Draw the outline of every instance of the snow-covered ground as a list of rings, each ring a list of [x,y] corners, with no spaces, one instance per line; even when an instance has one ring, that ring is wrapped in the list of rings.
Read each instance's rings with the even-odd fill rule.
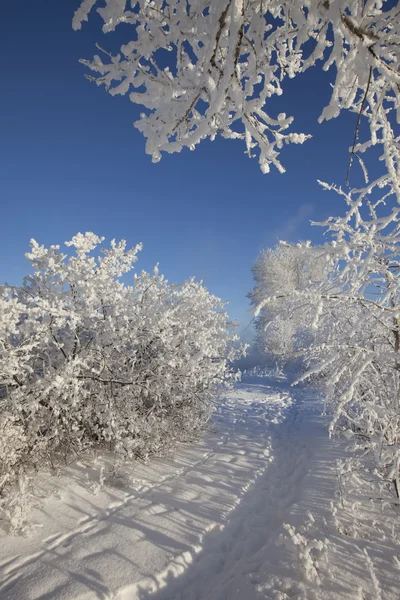
[[[0,536],[0,600],[100,599],[127,600],[253,600],[262,598],[285,600],[291,598],[324,599],[394,600],[400,597],[400,559],[396,531],[386,522],[374,520],[376,515],[359,508],[361,539],[354,538],[354,513],[343,511],[334,518],[330,506],[336,488],[335,461],[344,455],[343,443],[330,441],[320,415],[322,410],[317,396],[308,391],[291,389],[286,383],[253,379],[238,385],[220,405],[212,426],[201,441],[179,447],[171,457],[152,460],[112,473],[109,456],[87,457],[86,461],[71,465],[56,476],[40,475],[35,487],[35,506],[29,516],[30,530],[26,536]],[[338,532],[339,519],[343,530]]]

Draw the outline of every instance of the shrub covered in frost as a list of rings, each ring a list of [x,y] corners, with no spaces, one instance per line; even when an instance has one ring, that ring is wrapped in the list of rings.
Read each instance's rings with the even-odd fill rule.
[[[109,249],[99,249],[103,239],[91,233],[77,235],[65,245],[73,249],[74,253],[61,252],[59,246],[45,248],[32,241],[28,256],[34,270],[20,288],[4,288],[2,292],[0,318],[0,385],[1,391],[0,426],[5,432],[0,443],[0,473],[3,478],[17,473],[21,455],[29,462],[46,459],[52,463],[62,457],[70,457],[95,444],[105,444],[125,456],[143,456],[159,451],[177,440],[189,438],[207,422],[215,393],[233,377],[227,363],[240,353],[235,347],[236,338],[222,302],[207,291],[202,284],[191,279],[179,285],[170,284],[157,271],[136,275],[132,286],[126,285],[119,279],[131,270],[141,246],[128,250],[125,242],[112,241]]]
[[[18,474],[18,469],[16,469],[16,465],[19,467],[27,450],[26,437],[22,426],[16,422],[16,418],[6,414],[0,414],[0,494],[10,483],[14,483]]]

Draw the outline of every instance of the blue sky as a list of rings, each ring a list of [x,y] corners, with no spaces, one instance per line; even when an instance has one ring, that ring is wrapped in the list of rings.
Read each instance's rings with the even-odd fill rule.
[[[17,284],[30,268],[25,256],[31,236],[42,244],[63,243],[79,231],[92,231],[107,238],[127,239],[130,244],[145,243],[136,268],[151,270],[157,261],[169,281],[182,281],[192,275],[204,281],[210,291],[230,302],[230,314],[246,327],[251,320],[246,295],[252,285],[251,266],[261,249],[274,244],[278,238],[291,240],[310,239],[317,243],[322,241],[321,228],[309,227],[308,220],[319,220],[343,212],[343,205],[334,194],[321,191],[316,179],[344,184],[348,159],[348,150],[353,138],[356,116],[351,114],[319,126],[316,121],[329,96],[330,75],[315,69],[286,84],[286,97],[274,99],[276,111],[296,115],[294,130],[312,133],[314,138],[303,145],[285,148],[281,156],[287,171],[283,176],[275,171],[263,176],[256,161],[245,156],[243,143],[220,139],[203,143],[193,152],[165,156],[160,163],[154,165],[144,151],[144,137],[131,125],[141,111],[125,97],[113,98],[84,77],[85,69],[77,59],[93,57],[95,41],[111,48],[112,34],[102,35],[100,18],[96,17],[79,32],[72,31],[71,18],[80,0],[37,0],[28,3],[9,2],[3,7],[0,25],[0,68],[2,87],[0,98],[0,207],[1,224],[0,249],[0,281]]]

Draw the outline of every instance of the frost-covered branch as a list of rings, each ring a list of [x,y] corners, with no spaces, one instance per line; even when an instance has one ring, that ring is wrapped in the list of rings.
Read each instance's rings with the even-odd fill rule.
[[[194,148],[201,140],[218,136],[245,141],[248,156],[257,154],[262,172],[268,172],[271,164],[284,172],[279,156],[284,144],[302,143],[310,136],[290,131],[293,118],[282,113],[272,116],[268,106],[270,98],[283,95],[285,78],[292,78],[318,64],[325,70],[331,70],[333,83],[331,99],[320,115],[320,121],[338,116],[343,109],[363,116],[369,126],[369,137],[363,142],[354,143],[353,152],[358,154],[381,142],[386,119],[398,122],[399,106],[399,89],[400,15],[397,7],[388,8],[389,2],[377,0],[304,0],[300,2],[269,0],[195,0],[183,3],[178,0],[140,0],[131,3],[126,0],[83,0],[72,21],[74,29],[80,29],[95,6],[104,23],[103,33],[114,31],[121,24],[132,25],[132,40],[122,45],[117,55],[104,51],[90,60],[81,61],[95,74],[91,78],[114,95],[128,93],[131,101],[145,107],[146,111],[135,125],[147,137],[146,151],[158,162],[163,152],[178,152],[184,147]]]

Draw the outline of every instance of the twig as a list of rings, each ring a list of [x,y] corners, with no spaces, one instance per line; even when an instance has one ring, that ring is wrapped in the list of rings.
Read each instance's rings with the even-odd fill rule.
[[[372,66],[370,66],[368,81],[365,93],[363,99],[361,103],[355,130],[353,144],[350,156],[346,177],[346,185],[349,186],[349,179],[350,171],[355,153],[354,151],[358,137],[360,123],[362,114],[367,97],[371,81],[372,75]]]

